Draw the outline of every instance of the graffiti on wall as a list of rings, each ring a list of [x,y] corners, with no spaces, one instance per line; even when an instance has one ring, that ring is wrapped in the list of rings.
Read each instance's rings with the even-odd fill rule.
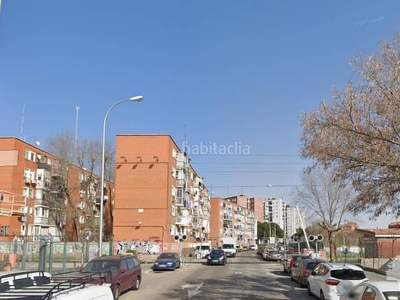
[[[117,243],[117,254],[122,254],[127,253],[128,250],[135,250],[137,254],[145,254],[156,255],[161,253],[162,251],[162,247],[160,241],[152,241],[134,240],[130,240],[128,241],[122,241]]]

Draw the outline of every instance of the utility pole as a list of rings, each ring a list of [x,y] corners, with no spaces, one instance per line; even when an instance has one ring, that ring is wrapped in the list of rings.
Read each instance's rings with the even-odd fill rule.
[[[75,133],[75,150],[74,148],[75,154],[75,159],[76,161],[78,154],[77,156],[77,151],[78,135],[78,127],[79,111],[80,107],[78,106],[76,106],[76,116]]]

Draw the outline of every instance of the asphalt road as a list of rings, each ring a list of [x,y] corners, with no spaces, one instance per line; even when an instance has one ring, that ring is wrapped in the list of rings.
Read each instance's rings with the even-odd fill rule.
[[[120,298],[121,300],[136,299],[154,300],[173,299],[183,299],[204,300],[214,299],[218,300],[259,299],[282,300],[286,299],[295,300],[307,300],[316,298],[308,296],[305,288],[300,288],[297,283],[290,280],[289,276],[283,274],[283,268],[280,263],[264,261],[253,251],[239,253],[236,258],[229,258],[227,266],[207,266],[204,260],[192,262],[175,271],[166,271],[154,272],[145,267],[142,285],[138,291],[133,291],[123,294]],[[385,279],[385,276],[372,273],[367,273],[368,277],[372,280]]]

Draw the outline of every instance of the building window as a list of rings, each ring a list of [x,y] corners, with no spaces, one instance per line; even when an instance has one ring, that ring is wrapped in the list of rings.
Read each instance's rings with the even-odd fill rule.
[[[176,158],[177,153],[175,149],[173,147],[172,152],[172,157],[175,158]]]
[[[173,167],[172,166],[171,174],[173,178],[176,178],[177,176],[177,172],[175,168]]]
[[[33,198],[33,189],[31,188],[23,188],[23,195],[24,197]]]
[[[172,196],[176,196],[177,195],[177,191],[175,187],[173,185],[171,189],[171,194]]]
[[[25,155],[25,159],[35,162],[36,156],[37,155],[33,152],[29,150],[26,150]]]

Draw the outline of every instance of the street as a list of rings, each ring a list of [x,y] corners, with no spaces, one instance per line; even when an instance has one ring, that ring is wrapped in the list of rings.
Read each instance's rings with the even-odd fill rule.
[[[151,272],[145,272],[140,290],[124,293],[120,298],[121,300],[136,299],[156,300],[165,299],[192,299],[197,300],[204,299],[267,299],[276,300],[287,299],[296,300],[315,299],[312,297],[308,296],[305,288],[301,288],[286,275],[282,272],[283,268],[280,263],[263,261],[254,251],[238,253],[237,258],[229,258],[227,266],[208,266],[205,264],[206,260],[197,261],[190,263],[175,271]],[[367,276],[372,280],[385,279],[385,276],[367,272]]]

